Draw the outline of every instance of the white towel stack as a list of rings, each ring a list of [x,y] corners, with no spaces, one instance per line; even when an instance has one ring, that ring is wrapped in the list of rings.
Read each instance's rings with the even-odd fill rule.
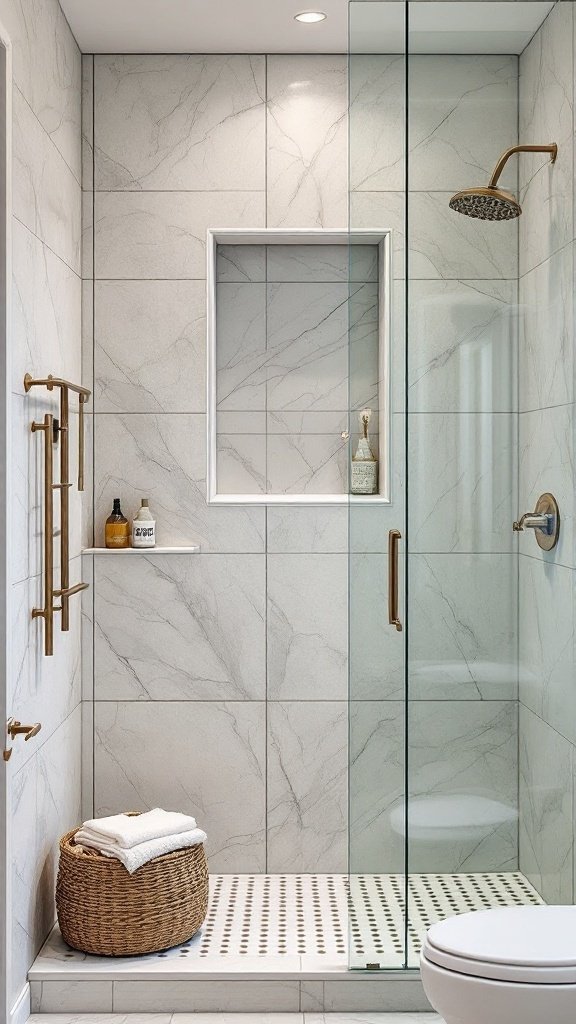
[[[118,859],[131,874],[149,861],[166,853],[204,843],[207,836],[197,825],[195,818],[176,812],[168,812],[159,807],[137,816],[122,814],[86,821],[74,837],[77,844],[97,850],[106,856]]]

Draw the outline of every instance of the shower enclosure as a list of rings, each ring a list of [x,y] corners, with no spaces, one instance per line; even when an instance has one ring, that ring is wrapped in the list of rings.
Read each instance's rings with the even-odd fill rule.
[[[543,406],[567,400],[563,388],[554,387],[535,332],[545,326],[539,306],[546,308],[552,332],[570,332],[570,295],[563,296],[550,256],[560,248],[561,273],[572,283],[572,5],[568,3],[406,3],[351,1],[349,36],[349,230],[392,231],[391,326],[386,408],[379,408],[380,463],[388,460],[389,502],[351,495],[349,507],[349,788],[350,967],[377,970],[417,966],[421,938],[431,922],[452,914],[506,904],[572,901],[570,781],[566,781],[565,745],[573,726],[554,721],[562,764],[558,779],[545,767],[538,743],[554,747],[549,700],[567,671],[563,664],[554,675],[545,634],[551,623],[543,604],[562,601],[557,575],[562,554],[537,547],[533,532],[514,534],[513,521],[535,508],[540,494],[563,486],[567,454],[544,455],[533,450],[534,429],[552,418]],[[492,219],[479,219],[477,185],[486,185],[501,153],[514,146],[530,149],[507,161],[497,190],[484,189],[494,207]],[[359,381],[362,376],[356,325],[351,316],[349,351],[351,442],[353,446]],[[356,292],[351,246],[351,309]],[[467,199],[448,206],[453,194],[464,191]],[[553,855],[554,835],[559,834],[561,849]]]
[[[573,92],[573,3],[548,0],[350,0],[349,53],[84,55],[86,163],[86,244],[84,361],[94,401],[87,413],[93,460],[82,578],[93,583],[83,602],[83,817],[159,805],[193,813],[207,833],[213,897],[207,927],[192,943],[149,964],[171,1000],[165,957],[177,958],[183,972],[263,971],[327,985],[342,971],[351,992],[364,983],[346,970],[382,972],[416,968],[423,931],[444,915],[513,903],[572,903],[574,894],[572,802],[576,712],[573,631]],[[156,515],[159,547],[153,552],[110,553],[102,549],[102,525],[117,494],[130,510],[146,495]],[[454,194],[488,187],[495,169],[512,218],[485,220],[449,207]],[[550,492],[559,504],[561,528],[556,547],[540,547],[535,529],[513,529]],[[379,464],[352,461],[364,434]],[[325,1009],[356,1009],[354,998],[336,1005],[326,987]],[[393,983],[378,975],[370,992]],[[60,946],[45,955],[68,962]],[[45,981],[40,961],[31,980]]]

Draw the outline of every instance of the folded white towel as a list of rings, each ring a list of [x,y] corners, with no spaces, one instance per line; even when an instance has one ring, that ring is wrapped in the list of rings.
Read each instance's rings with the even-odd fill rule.
[[[195,829],[197,825],[195,818],[178,812],[171,812],[158,808],[136,816],[130,816],[123,814],[88,820],[83,825],[75,840],[81,843],[83,839],[91,839],[93,844],[102,842],[102,846],[94,846],[98,849],[111,846],[117,846],[127,849],[158,838],[175,835]]]
[[[118,859],[131,875],[139,868],[155,858],[178,849],[182,849],[197,845],[206,841],[207,835],[200,829],[196,828],[189,831],[173,835],[160,837],[137,845],[130,848],[124,848],[117,845],[108,845],[103,847],[89,837],[80,839],[80,831],[75,836],[75,842],[80,845],[98,850],[108,857]]]

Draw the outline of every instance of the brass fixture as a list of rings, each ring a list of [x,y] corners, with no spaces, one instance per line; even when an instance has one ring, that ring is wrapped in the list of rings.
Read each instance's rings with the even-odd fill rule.
[[[398,615],[398,544],[401,537],[401,532],[395,529],[389,531],[388,540],[388,602],[389,624],[395,626],[397,631],[402,631],[402,624]]]
[[[543,550],[552,550],[558,542],[560,527],[560,518],[558,505],[554,496],[550,492],[545,492],[538,499],[534,512],[525,513],[519,520],[513,523],[513,531],[518,532],[533,528],[537,543]]]
[[[13,740],[19,735],[23,735],[25,740],[28,741],[37,735],[41,729],[41,723],[37,722],[32,725],[24,725],[19,721],[11,717],[7,723],[7,735]],[[3,757],[4,761],[8,761],[12,753],[12,746],[3,750]]]
[[[496,186],[508,160],[516,153],[530,152],[547,153],[551,154],[551,163],[556,162],[558,146],[554,143],[545,146],[529,145],[520,145],[512,147],[505,151],[499,159],[487,186],[482,186],[461,191],[452,196],[449,203],[450,208],[457,212],[473,218],[493,221],[514,219],[522,213],[521,207],[514,195]]]
[[[44,379],[34,379],[27,373],[24,378],[24,390],[28,393],[33,386],[41,386],[52,392],[56,387],[60,392],[60,419],[45,415],[44,424],[32,423],[32,431],[45,430],[45,452],[44,537],[44,609],[33,609],[32,617],[43,617],[45,621],[45,655],[53,655],[53,613],[61,610],[61,631],[69,631],[69,598],[89,586],[82,583],[70,587],[69,572],[69,490],[73,486],[69,479],[69,391],[78,394],[79,408],[78,469],[78,491],[84,490],[84,406],[90,396],[89,390],[64,379],[50,375]],[[53,580],[53,512],[52,503],[54,490],[59,490],[60,496],[60,585],[55,591]],[[53,483],[53,466],[52,445],[60,441],[60,483]],[[54,597],[60,597],[60,605],[54,607]]]

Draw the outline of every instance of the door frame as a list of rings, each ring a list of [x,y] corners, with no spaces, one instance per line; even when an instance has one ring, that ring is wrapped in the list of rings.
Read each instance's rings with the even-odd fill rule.
[[[0,719],[4,749],[5,723],[10,713],[8,706],[10,673],[12,669],[11,622],[11,496],[11,306],[12,137],[12,45],[4,24],[0,20],[0,76],[4,87],[0,101],[0,382],[0,491],[0,536]],[[21,1022],[29,1012],[29,986],[25,987],[12,1007],[10,978],[12,939],[11,863],[10,764],[2,760],[0,775],[0,826],[2,833],[0,844],[0,995],[2,1021]]]

